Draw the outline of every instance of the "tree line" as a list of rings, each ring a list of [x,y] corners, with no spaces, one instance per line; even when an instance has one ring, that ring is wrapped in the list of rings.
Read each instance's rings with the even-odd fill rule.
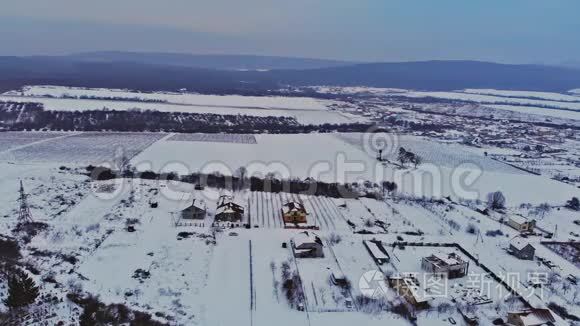
[[[371,124],[363,123],[308,125],[301,124],[293,117],[287,117],[269,116],[263,117],[244,115],[228,115],[204,113],[165,112],[147,110],[137,110],[117,111],[108,109],[81,111],[49,111],[44,109],[41,104],[32,103],[0,102],[0,127],[7,130],[98,131],[142,132],[221,133],[283,133],[287,134],[296,133],[327,132],[364,132],[370,128]]]
[[[241,168],[236,172],[237,176],[228,176],[215,173],[209,174],[197,172],[181,176],[175,173],[158,173],[151,171],[138,172],[132,169],[114,170],[107,167],[102,167],[88,166],[86,169],[89,176],[94,180],[110,180],[118,178],[137,178],[151,180],[158,180],[177,181],[194,184],[198,190],[207,187],[231,190],[239,190],[248,189],[252,191],[256,191],[274,193],[279,193],[283,192],[287,193],[317,196],[323,196],[335,198],[357,198],[363,196],[376,198],[376,194],[363,192],[356,185],[345,183],[329,183],[311,179],[301,180],[296,178],[292,179],[279,179],[270,174],[263,178],[254,176],[246,177]],[[391,193],[397,189],[396,183],[388,181],[382,183],[383,191]]]

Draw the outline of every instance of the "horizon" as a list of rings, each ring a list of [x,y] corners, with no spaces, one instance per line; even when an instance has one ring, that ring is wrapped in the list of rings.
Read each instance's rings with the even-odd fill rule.
[[[453,0],[440,1],[435,4],[427,1],[408,3],[398,0],[384,2],[371,0],[355,4],[341,0],[329,5],[304,1],[285,3],[257,0],[241,3],[233,3],[223,0],[210,4],[195,4],[185,1],[176,1],[169,5],[163,3],[126,1],[121,4],[106,1],[93,4],[80,4],[70,0],[56,0],[45,5],[28,1],[10,2],[4,6],[0,21],[0,43],[11,45],[0,50],[1,56],[61,55],[70,53],[102,51],[137,52],[157,52],[202,55],[247,55],[285,57],[364,62],[399,62],[445,60],[459,60],[525,64],[569,65],[580,66],[580,43],[569,41],[576,37],[580,24],[573,14],[580,11],[580,3],[571,0],[543,1],[526,1],[471,3]],[[135,8],[141,11],[135,15]]]
[[[514,62],[512,63],[488,60],[468,59],[470,58],[460,59],[435,59],[413,60],[387,61],[364,61],[344,60],[331,58],[299,56],[270,55],[266,55],[247,53],[199,53],[177,52],[142,51],[119,50],[97,50],[93,51],[87,51],[73,52],[58,54],[6,55],[0,55],[0,57],[33,58],[52,57],[56,58],[63,57],[70,57],[95,54],[120,54],[143,55],[157,55],[203,57],[201,56],[216,57],[241,57],[264,58],[271,58],[295,60],[304,60],[323,61],[341,63],[346,66],[372,64],[393,64],[416,63],[432,63],[436,62],[455,63],[483,63],[512,66],[543,66],[560,68],[578,70],[580,69],[580,64],[562,63],[563,64],[551,63],[534,63]]]

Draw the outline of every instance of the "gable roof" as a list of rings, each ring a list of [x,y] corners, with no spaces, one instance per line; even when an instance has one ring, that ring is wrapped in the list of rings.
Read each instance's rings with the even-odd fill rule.
[[[295,235],[293,239],[294,245],[297,249],[298,248],[305,244],[318,244],[322,246],[322,242],[319,236],[316,234],[312,232],[307,231],[303,231]]]
[[[523,238],[517,237],[510,241],[510,245],[520,251],[529,246],[533,249],[535,249],[529,242],[524,240]]]
[[[217,207],[216,211],[216,215],[227,213],[236,213],[243,214],[244,212],[244,207],[241,206],[233,202],[227,202]]]
[[[523,216],[519,215],[510,215],[509,219],[519,224],[522,224],[533,221]]]
[[[286,214],[292,212],[299,212],[306,213],[306,211],[304,207],[301,203],[295,201],[291,201],[291,202],[286,203],[282,206],[282,210],[284,214]]]

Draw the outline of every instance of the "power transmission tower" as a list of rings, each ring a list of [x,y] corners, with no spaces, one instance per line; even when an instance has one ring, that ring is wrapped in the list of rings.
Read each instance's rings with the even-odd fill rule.
[[[27,198],[29,195],[24,192],[23,184],[21,180],[20,183],[19,195],[20,194],[18,201],[20,202],[19,215],[19,220],[18,218],[19,223],[29,223],[33,222],[32,216],[27,202]]]

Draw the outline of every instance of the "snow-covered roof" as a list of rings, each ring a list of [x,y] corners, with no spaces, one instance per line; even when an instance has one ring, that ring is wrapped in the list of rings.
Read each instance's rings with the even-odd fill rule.
[[[293,241],[296,248],[298,248],[305,244],[313,244],[315,243],[322,244],[322,243],[319,237],[315,233],[307,231],[303,231],[294,236]]]
[[[218,207],[228,204],[232,203],[238,206],[243,207],[243,202],[237,199],[232,196],[227,195],[224,195],[220,196],[217,202]]]
[[[389,256],[380,249],[376,243],[372,241],[364,240],[364,243],[372,254],[375,259],[389,259]]]
[[[518,314],[524,326],[534,326],[549,325],[555,322],[555,320],[551,313],[548,309],[532,309],[518,312],[512,312],[512,314]]]
[[[290,212],[305,212],[305,208],[304,207],[301,203],[294,201],[286,203],[282,206],[282,210],[284,214],[286,214]]]
[[[521,250],[523,249],[528,245],[532,246],[531,245],[527,240],[526,242],[523,238],[517,237],[510,241],[510,245],[514,247],[518,250]]]
[[[191,205],[189,205],[185,208],[183,210],[191,209],[192,208],[200,210],[206,210],[206,206],[204,201],[197,199],[193,199],[193,201]]]
[[[242,215],[244,211],[244,207],[240,205],[233,202],[226,202],[218,207],[216,210],[216,215],[226,213],[242,213]]]
[[[526,223],[530,221],[529,219],[520,215],[511,215],[509,219],[519,224],[521,224]]]

